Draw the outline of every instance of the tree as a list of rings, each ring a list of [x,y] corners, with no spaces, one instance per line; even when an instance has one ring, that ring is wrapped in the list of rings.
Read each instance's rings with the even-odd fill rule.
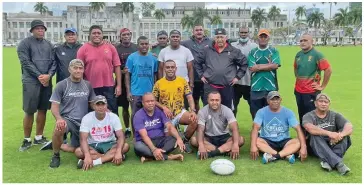
[[[323,37],[324,41],[324,45],[327,45],[327,41],[331,34],[331,31],[334,30],[334,22],[331,20],[325,19],[323,20],[322,21],[322,31],[320,31],[320,33]]]
[[[211,34],[212,36],[212,34],[213,28],[212,30],[213,25],[218,25],[223,24],[220,16],[218,15],[214,15],[210,20],[211,28],[210,26]]]
[[[362,8],[360,7],[361,8],[356,8],[350,11],[349,13],[349,17],[350,21],[349,19],[350,24],[357,25],[361,23],[362,21]]]
[[[339,12],[334,15],[334,21],[336,26],[342,26],[344,27],[349,25],[350,16],[348,10],[347,6],[345,9],[339,8],[341,9],[338,9]]]
[[[151,2],[141,2],[142,14],[143,17],[151,17],[152,15],[152,11],[156,10],[155,9],[155,3]]]
[[[273,5],[269,10],[267,17],[272,21],[273,21],[274,24],[273,28],[275,28],[276,27],[275,22],[275,21],[280,15],[281,10],[275,6]],[[274,29],[273,30],[273,37],[274,35]],[[274,40],[273,38],[273,42],[274,44]]]
[[[165,15],[162,10],[158,9],[153,13],[153,17],[155,17],[160,23],[162,19],[165,19]]]
[[[133,13],[135,8],[134,3],[130,2],[123,2],[121,3],[121,7],[122,13],[124,13],[125,14],[127,19],[128,19],[128,28],[131,28],[132,26],[132,21],[129,20],[130,16],[130,14],[132,14]]]
[[[350,38],[348,39],[354,40],[354,45],[356,45],[355,41],[356,43],[356,39],[354,37],[354,31],[352,27],[347,27],[345,30],[345,36],[348,36]]]
[[[327,2],[330,3],[330,12],[329,17],[330,15],[329,19],[331,20],[331,16],[332,4],[333,3],[336,5],[338,3],[336,2]],[[322,2],[322,4],[325,4],[325,2]]]
[[[307,22],[310,28],[311,27],[313,26],[315,28],[314,37],[316,37],[317,28],[320,28],[322,20],[324,20],[324,16],[323,13],[321,13],[317,11],[316,11],[311,14],[310,15],[307,19]]]
[[[38,12],[42,15],[46,14],[48,11],[49,10],[47,6],[44,5],[44,2],[37,2],[34,6],[34,8],[33,6],[35,12]]]
[[[265,17],[265,9],[262,9],[258,8],[254,10],[253,10],[251,18],[253,23],[258,30],[259,30],[263,22],[263,21],[267,21],[267,17]],[[256,35],[255,33],[254,35]]]
[[[189,30],[193,28],[194,24],[194,18],[186,14],[182,17],[181,21],[182,29],[185,29],[186,27],[186,30]]]
[[[89,9],[90,11],[90,24],[92,24],[91,22],[92,16],[92,12],[98,12],[106,6],[106,3],[104,2],[91,2],[89,3],[90,7]]]
[[[295,13],[296,19],[297,17],[297,21],[301,20],[303,20],[299,18],[303,18],[304,15],[306,18],[306,10],[305,6],[298,6],[300,7],[296,8]]]
[[[199,24],[204,25],[204,18],[206,18],[210,20],[211,20],[211,18],[208,14],[208,12],[204,9],[200,7],[199,7],[193,12],[194,24]]]

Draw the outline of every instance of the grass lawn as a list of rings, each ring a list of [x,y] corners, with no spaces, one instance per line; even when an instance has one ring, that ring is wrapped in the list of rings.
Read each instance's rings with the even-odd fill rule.
[[[233,162],[237,168],[232,176],[217,176],[212,173],[209,166],[215,158],[202,161],[197,160],[195,154],[185,154],[185,161],[181,163],[176,161],[156,162],[150,162],[142,165],[134,153],[133,148],[129,151],[127,161],[119,167],[108,164],[95,167],[89,171],[85,172],[76,169],[77,158],[71,153],[61,153],[61,166],[57,169],[52,169],[48,167],[52,153],[51,151],[39,151],[40,146],[34,146],[26,152],[19,152],[18,149],[23,139],[23,132],[22,121],[23,117],[22,102],[21,71],[15,48],[3,48],[3,161],[3,179],[5,183],[28,183],[97,182],[114,182],[133,183],[137,182],[146,183],[150,182],[155,183],[161,182],[166,183],[243,183],[254,182],[261,183],[278,182],[293,183],[298,182],[305,183],[334,183],[345,182],[360,183],[362,179],[362,104],[362,81],[362,52],[361,47],[351,47],[318,47],[332,65],[333,71],[329,85],[325,91],[332,99],[332,109],[340,112],[354,124],[352,139],[353,144],[346,154],[344,162],[352,169],[351,173],[346,176],[340,176],[337,171],[326,172],[321,169],[318,159],[310,157],[303,163],[297,162],[291,166],[286,160],[264,165],[260,161],[252,161],[249,157],[251,120],[246,102],[242,100],[239,107],[238,120],[241,135],[246,138],[246,143],[241,149],[241,158]],[[283,105],[291,109],[297,114],[295,98],[293,92],[294,84],[293,61],[295,54],[299,51],[298,47],[279,47],[282,66],[279,70],[279,85],[283,100]],[[49,110],[47,117],[45,136],[51,138],[55,122]],[[35,124],[33,126],[32,138],[34,138]],[[296,136],[295,131],[291,130],[292,136]]]

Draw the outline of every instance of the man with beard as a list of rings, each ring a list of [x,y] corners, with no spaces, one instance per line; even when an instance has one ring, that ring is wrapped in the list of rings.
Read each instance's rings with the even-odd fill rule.
[[[154,56],[157,58],[158,58],[158,56],[161,50],[165,48],[167,46],[168,42],[168,35],[166,31],[162,30],[163,31],[158,32],[157,37],[158,44],[157,44],[153,46],[152,46],[150,51],[153,55]]]

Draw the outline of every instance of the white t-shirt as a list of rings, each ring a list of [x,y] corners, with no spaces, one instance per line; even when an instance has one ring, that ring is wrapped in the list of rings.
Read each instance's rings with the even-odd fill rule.
[[[107,112],[105,118],[101,121],[96,118],[95,111],[94,111],[85,115],[82,119],[80,128],[80,132],[84,132],[89,133],[88,140],[87,138],[88,144],[90,144],[104,142],[106,142],[115,141],[116,139],[114,132],[122,129],[121,123],[119,117],[115,114],[111,112]]]
[[[160,62],[164,62],[168,60],[174,60],[176,63],[177,68],[176,75],[176,76],[180,76],[184,78],[189,82],[188,71],[187,67],[187,63],[192,61],[195,59],[194,58],[190,50],[187,48],[181,45],[180,46],[177,50],[175,50],[171,49],[171,46],[168,46],[161,50],[161,51],[159,54],[158,59]]]

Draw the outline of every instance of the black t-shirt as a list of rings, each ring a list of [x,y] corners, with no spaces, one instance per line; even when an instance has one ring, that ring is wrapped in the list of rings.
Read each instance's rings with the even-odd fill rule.
[[[324,118],[319,118],[316,114],[314,109],[313,111],[309,112],[303,116],[303,119],[302,124],[312,123],[313,125],[318,126],[318,127],[328,131],[335,132],[342,131],[346,123],[350,122],[340,114],[333,111],[329,110],[327,114]]]
[[[131,43],[129,47],[126,47],[120,43],[115,46],[117,50],[120,60],[121,64],[121,68],[122,70],[125,66],[127,61],[128,56],[133,53],[137,51],[137,45],[133,43]]]

